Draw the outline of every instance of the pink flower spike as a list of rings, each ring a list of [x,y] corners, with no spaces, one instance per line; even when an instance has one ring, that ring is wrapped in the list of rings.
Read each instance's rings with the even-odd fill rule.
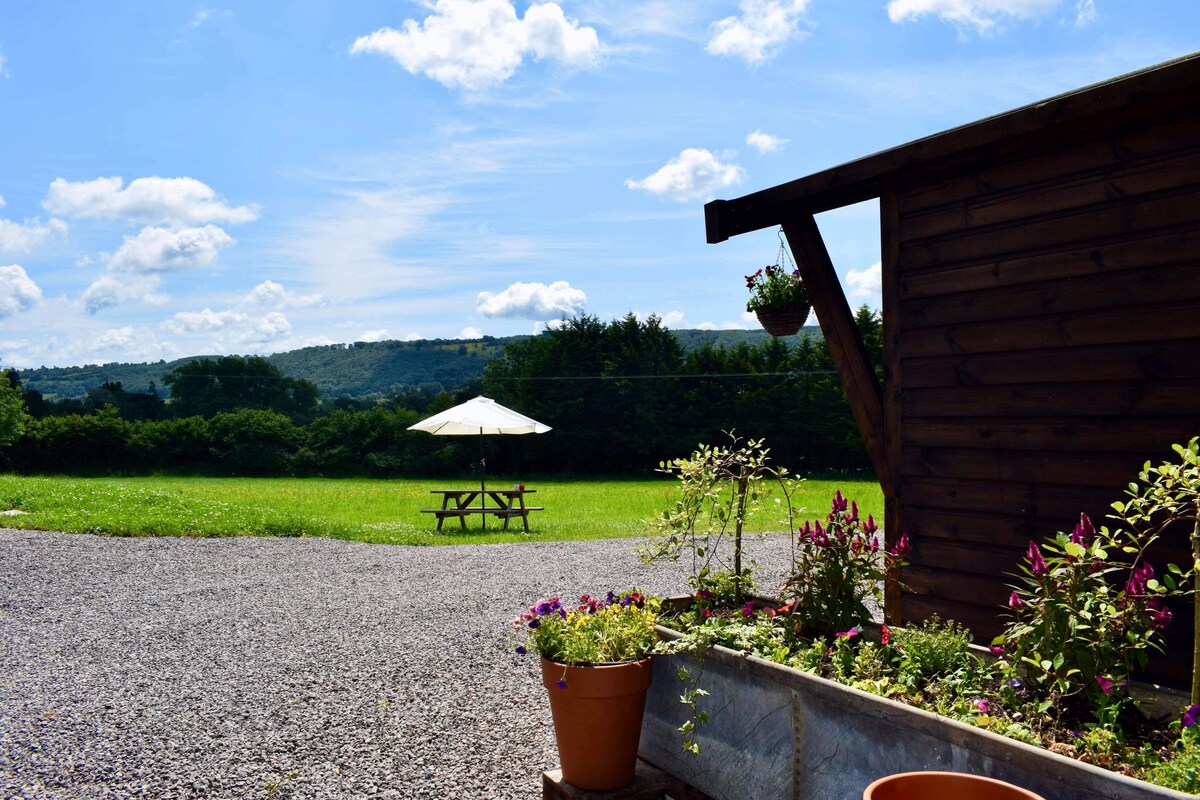
[[[1008,603],[1009,609],[1016,611],[1025,605],[1016,591],[1012,591]]]
[[[1030,564],[1031,572],[1036,576],[1046,575],[1050,570],[1036,542],[1031,541],[1026,556]]]

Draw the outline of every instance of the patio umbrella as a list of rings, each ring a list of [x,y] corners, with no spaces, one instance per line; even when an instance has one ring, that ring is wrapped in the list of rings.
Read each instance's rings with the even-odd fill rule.
[[[551,427],[510,409],[489,398],[481,396],[446,410],[410,426],[408,430],[420,430],[436,435],[480,435],[481,495],[481,508],[486,507],[485,462],[483,455],[483,435],[518,435],[534,433],[539,434],[550,431]],[[484,515],[484,527],[486,527],[486,515]]]

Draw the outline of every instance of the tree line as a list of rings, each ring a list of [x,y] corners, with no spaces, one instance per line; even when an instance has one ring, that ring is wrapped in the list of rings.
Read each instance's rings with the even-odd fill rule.
[[[486,456],[489,474],[649,474],[664,460],[688,454],[698,443],[718,441],[726,430],[768,441],[775,462],[798,472],[869,468],[865,450],[828,350],[820,339],[772,340],[729,347],[706,345],[684,354],[675,336],[654,317],[642,321],[632,315],[606,323],[591,315],[569,319],[540,336],[515,341],[485,366],[482,378],[454,393],[410,386],[382,400],[321,400],[314,382],[288,377],[266,359],[232,356],[191,361],[162,376],[169,393],[165,401],[156,390],[132,392],[110,382],[70,401],[50,401],[20,386],[19,374],[9,370],[0,396],[0,456],[6,469],[37,474],[132,474],[163,472],[180,474],[409,477],[464,475]],[[418,420],[482,393],[555,428],[539,436],[447,437],[406,430]],[[855,319],[877,369],[881,369],[882,345],[879,315],[864,306]],[[6,437],[4,420],[15,419]]]

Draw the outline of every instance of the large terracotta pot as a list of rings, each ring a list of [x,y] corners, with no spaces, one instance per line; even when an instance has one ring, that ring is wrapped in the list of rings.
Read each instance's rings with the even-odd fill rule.
[[[652,672],[651,658],[635,662],[574,668],[542,659],[543,683],[548,691],[564,781],[580,789],[596,791],[616,789],[627,784],[634,779],[646,695]],[[566,689],[557,683],[565,680]]]
[[[864,800],[1046,800],[1042,796],[999,780],[970,774],[936,771],[922,771],[896,774],[875,780],[863,793]]]
[[[772,336],[789,336],[798,333],[808,316],[812,306],[806,304],[799,304],[791,306],[755,308],[755,313],[764,329]]]

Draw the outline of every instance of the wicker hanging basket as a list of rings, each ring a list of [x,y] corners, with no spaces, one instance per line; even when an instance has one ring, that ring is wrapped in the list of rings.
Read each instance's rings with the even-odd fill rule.
[[[811,304],[798,303],[790,306],[782,306],[764,307],[755,309],[755,313],[762,327],[771,335],[777,337],[794,335],[798,333],[806,321],[811,309]]]

